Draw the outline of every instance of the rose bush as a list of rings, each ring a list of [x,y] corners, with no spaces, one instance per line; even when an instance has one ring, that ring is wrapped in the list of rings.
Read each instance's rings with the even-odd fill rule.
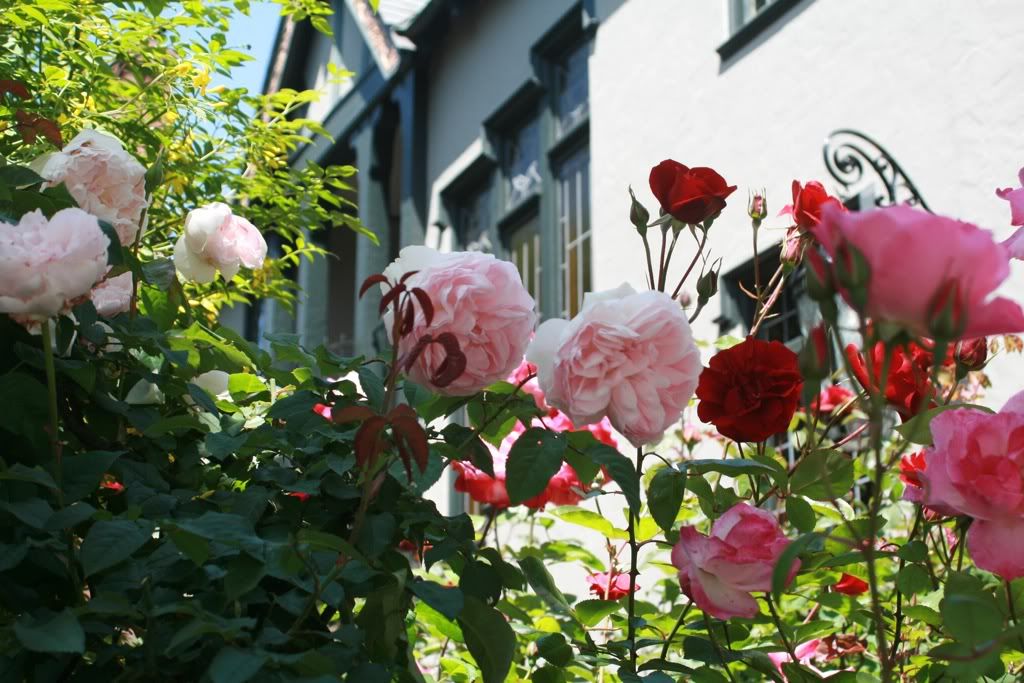
[[[995,414],[980,406],[988,358],[1024,350],[1016,330],[1018,304],[990,296],[1006,274],[1015,238],[1000,246],[979,228],[903,207],[846,215],[818,182],[792,184],[796,247],[772,276],[753,282],[747,339],[695,340],[690,326],[717,291],[719,263],[708,250],[709,230],[740,230],[725,202],[734,190],[716,171],[666,161],[651,170],[651,190],[666,215],[655,219],[631,192],[628,208],[652,291],[591,292],[573,320],[547,320],[529,342],[538,314],[513,265],[491,256],[410,248],[361,290],[381,289],[382,319],[392,345],[379,357],[344,357],[279,336],[250,341],[215,320],[220,306],[272,295],[287,304],[295,293],[281,273],[297,257],[319,253],[296,240],[314,225],[339,225],[365,232],[336,195],[353,169],[289,169],[284,161],[313,123],[293,115],[313,94],[285,92],[257,99],[208,84],[240,59],[232,50],[179,34],[182,26],[218,27],[230,8],[221,2],[184,3],[180,15],[125,3],[75,6],[39,0],[0,15],[8,40],[0,89],[0,217],[0,437],[0,667],[4,680],[131,681],[604,681],[1018,680],[1024,672],[1021,535],[1024,531],[1024,412],[1020,393]],[[762,337],[784,286],[802,268],[816,311],[799,353]],[[692,229],[697,248],[674,293],[666,287],[679,235]],[[283,10],[326,29],[324,3],[286,2]],[[747,209],[755,239],[768,213],[762,191]],[[214,138],[197,120],[222,115],[226,139]],[[463,513],[444,479],[482,505]],[[286,255],[268,258],[264,233],[274,233]],[[660,226],[662,250],[651,250],[647,233]],[[677,297],[689,276],[695,297]]]

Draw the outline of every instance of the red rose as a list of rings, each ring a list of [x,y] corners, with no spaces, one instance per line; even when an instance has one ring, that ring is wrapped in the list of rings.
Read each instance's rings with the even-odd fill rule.
[[[590,590],[599,600],[617,600],[629,594],[630,577],[628,573],[620,573],[614,572],[603,572],[589,575],[586,580],[590,586]],[[640,588],[636,583],[633,590]]]
[[[923,489],[923,484],[920,478],[920,474],[926,469],[926,455],[923,449],[913,453],[905,454],[901,457],[899,478],[907,485],[919,489]]]
[[[984,336],[970,340],[965,340],[958,343],[956,347],[955,356],[957,362],[969,371],[973,371],[982,369],[987,361],[988,353],[988,340]]]
[[[302,492],[287,492],[286,495],[290,497],[293,497],[304,503],[308,501],[311,497],[311,494],[306,493]]]
[[[735,190],[737,186],[728,186],[724,178],[711,168],[703,167],[689,168],[673,160],[666,160],[652,168],[649,179],[651,191],[660,203],[664,211],[683,223],[694,226],[718,215],[726,205],[725,199]]]
[[[846,573],[843,573],[839,582],[833,585],[833,590],[839,593],[852,596],[860,595],[869,590],[869,584],[861,579]]]
[[[805,229],[816,226],[820,221],[823,208],[828,205],[833,205],[842,210],[846,209],[836,198],[829,195],[822,184],[816,181],[810,181],[805,186],[795,179],[792,184],[792,204],[785,207],[780,211],[779,215],[791,215],[796,226]]]
[[[318,403],[313,406],[313,412],[319,415],[328,421],[332,421],[332,408],[327,405]]]
[[[884,398],[897,410],[904,421],[922,411],[934,407],[936,391],[930,380],[933,362],[933,353],[914,343],[910,343],[905,346],[896,347],[891,358]],[[880,342],[874,346],[872,357],[873,377],[869,380],[867,365],[864,357],[859,349],[853,344],[847,346],[846,353],[858,382],[868,391],[876,391],[885,357],[885,346]]]
[[[786,431],[799,402],[802,384],[795,353],[777,341],[767,342],[749,336],[744,342],[716,354],[700,375],[696,395],[699,400],[698,415],[702,421],[714,424],[721,435],[739,442],[756,442],[765,440],[774,434]]]

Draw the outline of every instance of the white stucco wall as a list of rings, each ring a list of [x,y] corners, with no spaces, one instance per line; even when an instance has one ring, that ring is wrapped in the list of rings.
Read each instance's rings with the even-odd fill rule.
[[[821,156],[822,141],[830,131],[842,127],[859,129],[885,145],[914,181],[933,210],[993,229],[999,239],[1010,234],[1008,204],[994,196],[994,187],[1015,185],[1016,171],[1024,162],[1024,87],[1024,53],[1019,48],[1019,29],[1024,23],[1024,4],[1010,0],[903,0],[805,0],[724,65],[715,50],[727,37],[727,2],[716,0],[629,0],[601,19],[590,63],[591,142],[595,289],[611,287],[626,279],[643,286],[642,247],[627,222],[628,199],[625,189],[630,183],[649,208],[657,206],[646,185],[649,168],[666,157],[693,166],[713,166],[738,188],[710,239],[714,254],[724,258],[724,272],[750,259],[750,227],[744,212],[748,189],[767,187],[771,215],[789,201],[791,179],[829,181]],[[988,397],[996,405],[1023,385],[1020,357],[990,365],[995,384]],[[696,325],[698,335],[714,336],[717,311],[709,306]],[[1024,272],[1016,268],[1008,294],[1024,301]],[[778,241],[782,232],[767,230],[764,241]],[[769,219],[765,225],[783,227],[784,219]]]

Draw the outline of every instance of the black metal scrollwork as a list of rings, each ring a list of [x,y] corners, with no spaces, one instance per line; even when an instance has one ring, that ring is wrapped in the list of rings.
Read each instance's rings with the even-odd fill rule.
[[[910,178],[887,150],[865,134],[849,129],[836,129],[824,140],[823,155],[826,168],[835,181],[841,185],[840,196],[845,200],[855,197],[869,187],[876,187],[880,184],[882,192],[876,192],[874,202],[877,207],[904,203],[917,206],[927,211],[931,210]]]

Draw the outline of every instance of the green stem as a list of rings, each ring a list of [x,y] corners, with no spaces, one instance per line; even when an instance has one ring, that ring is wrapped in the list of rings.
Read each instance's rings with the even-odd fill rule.
[[[797,663],[798,661],[793,645],[787,636],[783,625],[776,611],[770,592],[765,592],[765,598],[773,621],[778,631],[787,653],[790,655],[792,662]]]
[[[629,644],[630,659],[633,667],[633,671],[636,671],[637,657],[637,651],[635,633],[635,599],[636,581],[638,573],[638,557],[639,547],[636,541],[634,513],[631,508],[627,507],[627,519],[628,543],[630,550],[630,576],[627,610],[627,637]],[[643,448],[638,446],[637,451],[636,469],[638,474],[642,473],[642,463],[644,455]]]
[[[729,667],[729,664],[725,657],[724,653],[714,634],[711,622],[707,614],[705,612],[704,618],[706,629],[710,640],[719,657],[721,663],[729,679],[732,683],[736,683],[735,679]]]
[[[703,252],[707,239],[708,230],[704,230],[702,233],[702,237],[695,254],[689,265],[677,285],[672,294],[673,299],[677,298],[687,278],[692,271],[698,260]]]
[[[652,256],[648,240],[645,232],[642,236],[646,257],[648,271],[649,285],[652,289],[656,287],[657,282],[654,277]]]
[[[49,420],[49,433],[56,481],[58,485],[58,497],[62,499],[62,452],[59,436],[59,419],[57,403],[57,393],[52,333],[51,335],[48,319],[43,321],[41,327],[45,369],[47,380]]]
[[[681,612],[663,646],[660,658],[666,660],[671,643],[679,629],[681,628],[689,611],[693,607],[694,603],[690,601]]]

